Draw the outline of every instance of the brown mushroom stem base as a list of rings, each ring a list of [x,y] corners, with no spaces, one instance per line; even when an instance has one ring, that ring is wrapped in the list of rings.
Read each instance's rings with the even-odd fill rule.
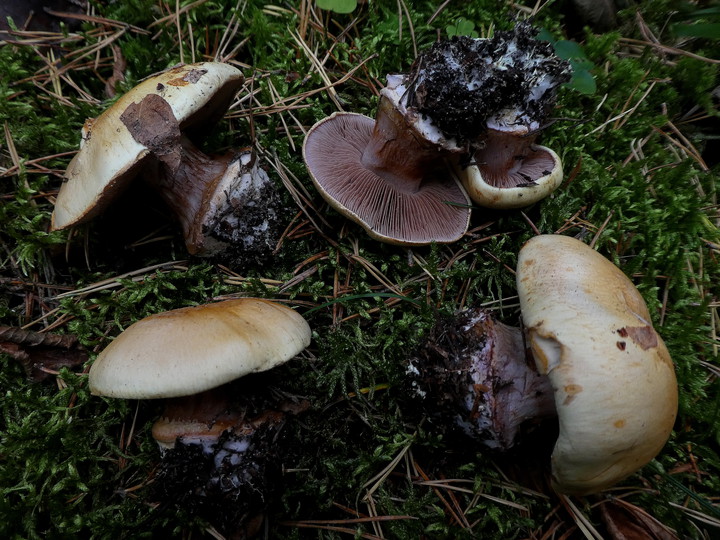
[[[537,372],[525,346],[521,330],[498,322],[486,310],[477,309],[466,311],[436,327],[427,343],[410,362],[407,371],[415,394],[427,405],[428,413],[441,419],[450,419],[468,435],[493,449],[507,450],[514,446],[523,431],[542,420],[555,416],[554,392],[548,379]]]
[[[207,391],[193,395],[166,400],[161,417],[153,424],[152,431],[153,438],[157,441],[161,449],[166,450],[174,448],[177,441],[202,443],[206,446],[216,443],[222,432],[233,427],[238,421],[238,416],[230,413],[230,403],[225,386]]]
[[[361,165],[387,181],[392,183],[396,189],[411,192],[419,191],[422,181],[444,168],[443,157],[450,157],[450,152],[444,151],[436,144],[423,139],[409,123],[400,111],[384,95],[380,101],[371,137],[362,154]]]
[[[210,521],[229,538],[251,538],[258,532],[263,520],[263,514],[281,482],[283,456],[291,453],[282,431],[288,412],[299,412],[308,407],[305,403],[278,402],[263,395],[250,396],[247,404],[242,406],[232,397],[239,389],[231,384],[195,395],[167,400],[162,416],[153,426],[152,434],[164,451],[153,494],[160,501],[175,504]],[[241,394],[246,397],[253,391],[245,389]]]
[[[182,226],[187,249],[192,254],[205,257],[211,256],[231,259],[237,251],[237,257],[251,262],[260,260],[274,249],[279,228],[281,200],[275,186],[259,165],[253,152],[249,150],[217,156],[208,156],[195,147],[191,141],[184,136],[180,138],[179,163],[169,163],[162,159],[154,174],[147,177],[174,213]]]
[[[551,174],[556,165],[553,156],[535,145],[536,133],[524,134],[519,134],[515,132],[492,129],[488,129],[483,140],[484,146],[475,152],[473,158],[482,175],[483,180],[491,186],[499,188],[510,188],[534,185],[535,180]]]
[[[201,232],[199,222],[203,219],[208,196],[225,173],[231,160],[231,155],[212,157],[202,153],[187,137],[181,136],[180,147],[173,152],[173,156],[180,156],[178,161],[171,162],[161,158],[157,168],[146,176],[147,181],[154,186],[181,224],[185,236],[188,249],[192,254],[196,254],[202,246]]]

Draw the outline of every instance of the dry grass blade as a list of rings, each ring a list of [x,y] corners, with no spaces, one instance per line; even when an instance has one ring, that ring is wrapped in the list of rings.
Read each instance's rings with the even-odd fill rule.
[[[408,520],[413,520],[417,519],[416,517],[407,515],[386,515],[384,516],[372,516],[346,519],[326,520],[304,520],[301,522],[305,524],[322,525],[336,525],[362,523],[381,522],[389,521]]]
[[[428,480],[413,482],[417,485],[424,485],[441,488],[451,491],[455,491],[468,494],[473,494],[491,501],[525,512],[530,512],[528,507],[503,498],[490,495],[486,493],[478,492],[473,489],[461,487],[453,484],[462,483],[474,484],[473,480],[461,479],[444,479],[442,480]]]
[[[636,112],[638,108],[641,104],[648,96],[657,83],[662,81],[654,80],[643,94],[633,106],[629,109],[625,108],[622,112],[608,119],[600,125],[588,133],[588,136],[601,131],[608,125],[614,122],[617,127],[621,127],[628,119],[632,114]],[[630,103],[626,103],[627,106]]]
[[[159,271],[187,271],[187,261],[180,261],[171,261],[150,266],[129,272],[110,278],[100,281],[82,288],[56,295],[54,299],[58,299],[88,294],[108,289],[122,286],[121,280],[126,279],[131,279],[134,281],[143,281],[151,275]]]
[[[300,181],[282,162],[276,154],[273,154],[272,159],[266,154],[267,161],[279,175],[284,185],[291,195],[296,204],[315,228],[318,233],[322,234],[322,230],[316,220],[319,220],[328,230],[331,226],[318,210],[311,202],[312,197]]]
[[[163,25],[169,22],[175,23],[175,20],[180,16],[207,2],[209,0],[197,0],[186,5],[167,15],[149,24],[147,28],[152,28],[156,26]]]
[[[698,151],[687,138],[683,136],[671,122],[667,123],[681,140],[680,142],[659,128],[653,126],[653,130],[667,138],[667,140],[675,146],[680,149],[693,158],[704,171],[709,171],[709,168],[702,158]]]
[[[15,145],[12,136],[7,120],[4,124],[4,132],[7,150],[14,166],[10,169],[6,169],[4,174],[8,174],[8,170],[13,170],[20,171],[21,161]],[[29,192],[30,187],[26,177],[23,182],[25,187]],[[31,204],[36,204],[35,200],[32,200]]]
[[[343,111],[343,108],[333,84],[324,67],[324,61],[320,61],[300,35],[295,32],[290,33],[297,44],[298,44],[303,52],[313,65],[326,86],[329,96],[339,111]]]
[[[353,536],[355,538],[362,538],[368,540],[383,540],[383,537],[378,536],[367,533],[357,531],[357,530],[349,528],[337,526],[316,524],[311,524],[301,521],[295,521],[293,522],[282,522],[283,525],[299,527],[300,528],[308,528],[332,531],[341,533]]]
[[[720,529],[720,519],[713,516],[710,516],[700,511],[688,508],[682,505],[677,504],[671,502],[670,505],[681,510],[685,513],[692,518],[715,528]]]
[[[429,484],[432,488],[434,492],[454,521],[459,526],[466,530],[471,530],[472,528],[464,512],[460,506],[456,498],[452,492],[448,491],[448,498],[446,499],[435,484]],[[424,471],[416,461],[413,461],[413,466],[423,480],[430,483],[430,479]]]
[[[412,439],[400,450],[387,466],[376,475],[366,482],[362,487],[363,489],[368,488],[362,500],[368,500],[378,490],[409,451],[412,445]]]
[[[377,54],[373,54],[363,60],[357,65],[338,80],[321,87],[305,92],[280,99],[271,105],[264,106],[260,106],[230,115],[229,118],[241,118],[252,115],[254,116],[271,115],[286,111],[308,107],[309,105],[301,103],[316,94],[326,91],[334,91],[334,87],[341,85],[353,77],[356,72],[365,66],[366,63],[377,57]],[[240,100],[241,102],[249,100],[251,96],[246,95]],[[253,95],[260,92],[259,88],[253,92]]]
[[[649,47],[661,52],[679,56],[685,56],[705,62],[713,64],[720,64],[720,60],[709,58],[681,49],[661,44],[630,38],[621,37],[619,40],[620,43],[624,43],[630,45],[637,45],[645,47]]]
[[[57,12],[46,8],[44,11],[54,16],[69,19],[74,19],[103,26],[114,27],[131,30],[136,33],[143,35],[148,35],[151,33],[146,29],[120,21],[106,18],[83,14],[63,12]]]
[[[377,268],[370,262],[362,256],[352,254],[348,257],[353,261],[357,262],[362,266],[387,290],[389,290],[397,294],[402,294],[398,287]]]
[[[563,494],[558,494],[561,502],[571,516],[586,539],[591,540],[604,540],[602,535],[592,524],[589,520],[572,501],[569,497]]]

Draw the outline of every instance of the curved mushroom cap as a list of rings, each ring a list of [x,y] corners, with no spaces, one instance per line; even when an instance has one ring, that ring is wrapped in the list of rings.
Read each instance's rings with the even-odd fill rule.
[[[554,389],[560,432],[552,456],[553,483],[559,491],[572,494],[585,494],[600,491],[634,473],[657,455],[671,433],[677,410],[677,387],[673,363],[662,340],[652,327],[645,302],[630,280],[611,262],[579,240],[565,236],[541,235],[528,241],[519,253],[517,281],[523,320],[538,370],[548,376]]]
[[[313,125],[304,142],[303,156],[315,186],[328,203],[340,213],[362,226],[371,237],[383,242],[405,246],[424,245],[434,242],[447,243],[457,241],[467,230],[470,216],[469,199],[451,173],[445,178],[440,177],[422,182],[418,189],[408,187],[390,176],[383,178],[362,164],[363,153],[369,142],[376,122],[370,118],[356,113],[335,113]]]
[[[472,200],[483,207],[502,209],[512,209],[526,207],[548,196],[559,187],[563,179],[562,163],[558,154],[549,148],[533,144],[528,155],[505,174],[493,174],[489,168],[482,164],[472,165],[465,167],[457,166],[456,169],[464,187]],[[476,155],[476,161],[483,160]]]
[[[199,306],[179,309],[152,315],[131,325],[100,353],[89,371],[89,385],[92,394],[112,397],[134,399],[167,398],[190,395],[214,388],[248,374],[268,370],[291,359],[309,345],[312,331],[302,316],[284,305],[262,299],[244,298]]]
[[[65,174],[66,181],[61,187],[56,200],[51,226],[53,230],[62,229],[88,220],[97,215],[136,175],[143,160],[149,153],[148,147],[136,141],[120,117],[130,105],[141,102],[146,96],[153,94],[161,97],[169,104],[181,130],[190,127],[202,121],[215,120],[222,116],[244,80],[242,72],[229,64],[213,62],[205,62],[176,67],[147,78],[120,98],[96,119],[87,121],[83,128],[80,150],[69,164]]]

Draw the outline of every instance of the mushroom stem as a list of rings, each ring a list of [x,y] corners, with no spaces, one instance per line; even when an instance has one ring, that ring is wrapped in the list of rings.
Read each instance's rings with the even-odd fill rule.
[[[475,160],[481,172],[484,179],[487,183],[496,187],[516,187],[518,174],[525,160],[532,151],[534,142],[537,134],[531,133],[525,134],[516,132],[489,128],[483,138],[484,145],[474,155]],[[531,181],[528,176],[525,182]]]
[[[176,153],[180,158],[178,163],[172,164],[162,159],[154,172],[145,175],[146,180],[154,187],[173,212],[182,227],[188,251],[195,256],[203,246],[202,231],[202,223],[208,211],[208,203],[218,184],[227,170],[232,158],[229,154],[211,157],[201,151],[186,137],[181,136],[179,143],[179,148]]]
[[[536,180],[550,174],[556,166],[555,160],[550,153],[534,144],[538,134],[524,130],[515,131],[489,128],[483,138],[483,146],[475,152],[474,157],[483,179],[488,184],[497,188],[509,188],[534,185]]]
[[[238,416],[230,414],[229,405],[230,401],[225,390],[226,385],[193,395],[167,399],[161,417],[153,424],[152,435],[162,450],[173,449],[178,439],[185,443],[197,443],[209,450],[210,446],[216,442],[223,431],[233,428],[238,422]]]
[[[261,261],[273,250],[279,222],[280,199],[273,183],[258,165],[254,154],[250,150],[216,157],[206,156],[184,135],[169,103],[160,96],[151,93],[138,102],[128,106],[120,118],[134,139],[148,149],[149,154],[154,157],[155,167],[145,171],[146,180],[156,188],[175,213],[183,228],[186,246],[191,254],[205,257],[220,256],[226,259],[234,258],[239,251],[241,262],[251,262],[252,256]]]
[[[554,392],[547,377],[539,374],[524,341],[522,330],[498,322],[486,310],[476,309],[463,312],[455,319],[439,328],[416,358],[411,359],[408,369],[414,390],[428,406],[439,410],[440,419],[449,416],[467,434],[493,449],[506,450],[514,446],[521,432],[528,426],[556,415]]]
[[[205,154],[183,135],[179,141],[178,148],[172,152],[173,157],[179,156],[178,162],[171,162],[161,157],[159,167],[151,174],[146,174],[146,179],[158,192],[171,209],[181,225],[188,250],[191,254],[198,254],[204,246],[203,225],[207,218],[209,203],[226,173],[233,158],[231,154],[211,157]]]
[[[247,391],[238,392],[238,387],[226,385],[199,394],[167,400],[162,417],[153,425],[152,432],[162,451],[162,460],[158,475],[157,495],[161,500],[191,507],[216,523],[227,534],[240,534],[232,538],[254,537],[262,523],[268,502],[278,489],[282,473],[282,463],[290,451],[280,433],[286,420],[287,412],[300,412],[308,406],[302,403],[286,403]],[[232,391],[243,396],[239,405]]]
[[[394,184],[396,188],[410,192],[418,191],[423,180],[442,166],[443,151],[437,144],[421,137],[408,121],[407,117],[384,94],[380,100],[371,137],[362,153],[361,164],[385,180]]]

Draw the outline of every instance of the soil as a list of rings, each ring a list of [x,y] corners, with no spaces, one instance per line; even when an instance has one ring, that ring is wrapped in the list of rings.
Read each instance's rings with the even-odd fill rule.
[[[477,138],[484,133],[487,119],[508,109],[520,111],[531,121],[542,124],[554,106],[556,89],[561,84],[570,80],[570,64],[556,56],[550,43],[536,39],[537,30],[528,23],[522,21],[512,31],[498,32],[490,39],[479,39],[461,36],[438,42],[416,59],[407,77],[409,90],[408,107],[414,107],[422,114],[432,119],[433,123],[449,137],[455,138],[461,145]]]

